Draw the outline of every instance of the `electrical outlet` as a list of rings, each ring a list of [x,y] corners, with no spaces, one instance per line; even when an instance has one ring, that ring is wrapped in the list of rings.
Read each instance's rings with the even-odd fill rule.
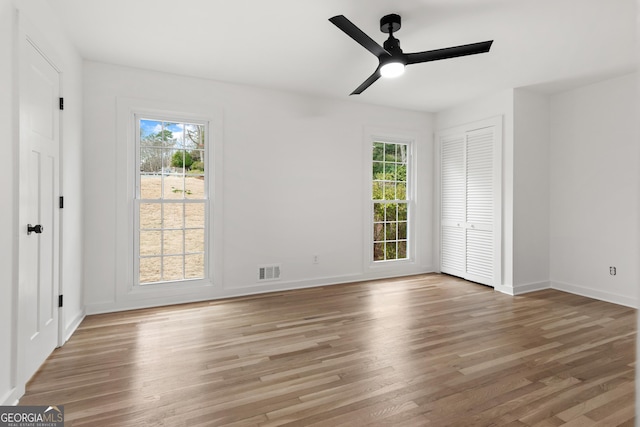
[[[319,257],[318,255],[314,255],[313,258],[313,264],[319,264]]]
[[[610,269],[610,275],[615,276],[617,272],[615,266],[611,266]]]

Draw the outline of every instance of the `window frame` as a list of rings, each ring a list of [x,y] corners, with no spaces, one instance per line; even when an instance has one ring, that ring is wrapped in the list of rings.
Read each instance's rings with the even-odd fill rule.
[[[115,144],[111,155],[104,160],[112,164],[116,180],[114,191],[116,200],[113,217],[116,231],[114,246],[105,249],[103,256],[114,261],[115,267],[112,279],[116,284],[114,293],[104,292],[97,298],[101,298],[101,307],[112,307],[114,303],[119,307],[137,307],[185,302],[211,298],[223,288],[224,266],[223,238],[224,234],[224,111],[221,105],[214,103],[201,104],[183,96],[175,96],[176,99],[164,100],[122,96],[116,96],[116,121]],[[209,134],[207,138],[209,173],[208,181],[209,189],[209,276],[203,280],[195,280],[190,282],[162,283],[151,286],[134,286],[134,247],[133,243],[134,229],[134,214],[133,199],[135,195],[135,170],[140,166],[135,163],[135,114],[167,116],[179,118],[185,121],[200,120],[209,122]],[[102,199],[100,195],[88,195],[98,200]],[[110,207],[105,205],[104,209],[108,211]]]
[[[416,169],[415,165],[416,151],[415,135],[409,135],[396,132],[374,130],[366,133],[364,151],[366,156],[365,165],[366,193],[365,200],[365,243],[364,258],[365,268],[371,270],[392,269],[398,267],[404,268],[409,264],[414,264],[416,259],[415,225],[416,193]],[[374,203],[379,202],[373,199],[373,151],[375,142],[395,144],[405,144],[407,148],[407,177],[406,186],[407,220],[407,258],[374,261],[374,211]]]
[[[134,161],[135,169],[133,197],[133,278],[133,287],[183,286],[193,283],[197,284],[210,279],[210,258],[211,253],[210,240],[210,215],[211,195],[210,191],[211,147],[210,128],[211,124],[209,120],[170,113],[149,113],[135,112],[133,117],[134,123]],[[140,283],[140,261],[143,257],[140,253],[140,206],[144,203],[158,203],[164,206],[170,204],[178,204],[177,200],[181,200],[182,204],[204,204],[204,240],[203,245],[204,273],[202,278],[186,278],[175,280],[162,280],[154,282]],[[167,199],[163,197],[157,199],[141,199],[141,179],[142,174],[140,170],[141,142],[140,124],[142,120],[150,120],[168,123],[176,123],[200,125],[204,126],[205,140],[203,155],[205,159],[204,180],[204,199]],[[182,266],[184,275],[185,262],[183,257]],[[182,230],[186,231],[187,227],[183,224]],[[160,254],[159,256],[162,260],[166,255]],[[182,256],[187,255],[183,248]],[[159,229],[165,231],[164,226]]]

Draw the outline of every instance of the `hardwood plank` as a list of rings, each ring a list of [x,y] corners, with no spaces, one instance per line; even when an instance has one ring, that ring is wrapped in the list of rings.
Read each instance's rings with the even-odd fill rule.
[[[450,276],[431,274],[394,279],[371,281],[92,316],[87,317],[67,344],[53,353],[30,382],[20,404],[65,404],[66,426],[344,426],[373,425],[408,426],[546,426],[632,425],[635,420],[634,395],[636,310],[550,289],[513,297]]]

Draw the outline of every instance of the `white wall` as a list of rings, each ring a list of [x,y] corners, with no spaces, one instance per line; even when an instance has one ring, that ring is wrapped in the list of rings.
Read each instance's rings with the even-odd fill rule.
[[[550,168],[551,176],[550,275],[553,287],[589,296],[637,307],[637,289],[639,281],[638,205],[640,191],[638,162],[640,155],[638,136],[636,75],[628,75],[551,96],[551,127]],[[609,266],[617,266],[617,276],[609,275]]]
[[[510,89],[437,113],[435,129],[441,130],[458,126],[501,115],[503,122],[502,172],[503,176],[502,201],[503,205],[502,218],[502,284],[497,288],[513,294],[513,192],[514,126],[514,91]]]
[[[365,105],[350,101],[338,101],[90,62],[85,62],[85,149],[84,153],[85,177],[85,274],[87,311],[96,312],[325,284],[431,271],[432,173],[432,119],[429,114]],[[118,276],[128,261],[126,253],[118,249],[118,242],[128,239],[127,230],[118,225],[118,206],[127,203],[121,199],[123,181],[118,179],[118,164],[122,151],[131,149],[116,134],[117,100],[124,98],[156,100],[165,104],[204,106],[223,115],[223,249],[222,278],[213,287],[196,294],[161,297],[150,292],[145,300],[137,299],[126,289],[131,278]],[[371,269],[365,266],[364,241],[365,196],[370,185],[365,180],[365,134],[379,129],[396,134],[408,134],[417,137],[418,176],[417,245],[415,263],[392,269]],[[272,263],[282,264],[282,278],[276,282],[257,283],[257,266]],[[315,266],[311,261],[316,253],[321,261]]]
[[[61,216],[61,286],[66,298],[63,317],[63,339],[70,335],[83,316],[81,255],[82,251],[82,209],[81,202],[82,190],[81,137],[82,115],[82,62],[75,49],[68,41],[45,0],[25,0],[13,3],[6,0],[0,0],[0,86],[3,95],[0,99],[0,125],[4,131],[3,150],[14,161],[8,162],[0,169],[3,186],[3,200],[9,200],[9,208],[0,210],[0,290],[0,338],[3,344],[0,350],[0,404],[13,404],[22,395],[27,378],[21,378],[17,375],[16,360],[18,342],[17,334],[18,232],[20,228],[18,222],[18,151],[19,143],[18,126],[19,74],[13,71],[19,60],[19,50],[14,50],[12,46],[17,45],[20,31],[28,31],[48,56],[55,58],[56,66],[62,69],[61,91],[71,106],[62,114],[61,165],[61,192],[75,195],[75,201],[68,204]],[[20,20],[12,20],[17,9]],[[23,25],[17,22],[29,23]]]
[[[550,137],[549,116],[549,96],[517,88],[514,92],[514,117],[513,218],[514,223],[513,242],[513,281],[514,293],[520,293],[549,287],[549,244],[550,222],[549,204],[550,190],[549,141]]]
[[[505,132],[503,159],[503,285],[495,289],[516,294],[550,287],[605,300],[637,307],[637,286],[639,282],[638,197],[640,190],[638,160],[640,153],[638,143],[636,74],[608,80],[551,96],[520,89],[502,92],[437,114],[436,129],[442,129],[474,121],[497,114],[504,114]],[[609,276],[609,266],[617,267],[617,276]]]

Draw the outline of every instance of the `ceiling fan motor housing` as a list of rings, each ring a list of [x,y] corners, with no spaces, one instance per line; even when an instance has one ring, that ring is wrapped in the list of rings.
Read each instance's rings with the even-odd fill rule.
[[[398,31],[401,27],[401,17],[397,14],[388,14],[381,18],[380,23],[380,30],[384,33],[392,33]]]

